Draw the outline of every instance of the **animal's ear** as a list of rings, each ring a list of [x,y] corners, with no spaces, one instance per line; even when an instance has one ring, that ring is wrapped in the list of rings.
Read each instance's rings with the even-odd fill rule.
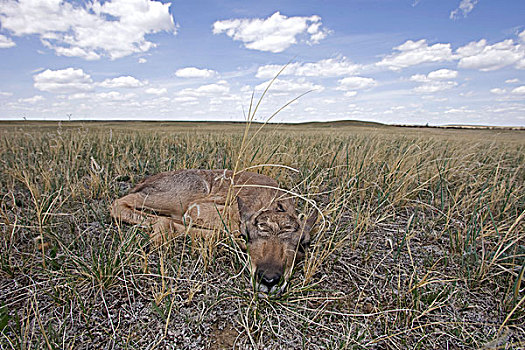
[[[309,247],[311,236],[310,237],[310,232],[315,224],[317,220],[318,216],[318,214],[317,210],[313,210],[315,211],[307,217],[309,218],[304,219],[303,226],[303,230],[301,234],[301,240],[299,246],[299,251],[304,254],[305,250]]]
[[[315,210],[311,213],[305,221],[304,224],[304,231],[305,233],[309,233],[315,224],[317,220],[318,216],[318,212],[319,211]]]
[[[250,219],[253,214],[252,210],[249,209],[246,205],[244,201],[239,197],[237,197],[237,202],[240,219],[241,223],[245,223]]]
[[[299,245],[299,252],[303,253],[303,255],[308,247],[309,247],[310,243],[310,236],[309,232],[305,231],[302,234],[302,236]]]
[[[278,212],[284,212],[295,213],[295,207],[293,204],[293,202],[284,200],[285,201],[279,200],[275,202],[275,210]]]
[[[240,231],[246,242],[247,244],[250,239],[250,235],[249,230],[247,226],[247,223],[251,217],[252,217],[253,213],[245,204],[243,200],[239,197],[237,197],[237,201],[238,209],[240,220]]]

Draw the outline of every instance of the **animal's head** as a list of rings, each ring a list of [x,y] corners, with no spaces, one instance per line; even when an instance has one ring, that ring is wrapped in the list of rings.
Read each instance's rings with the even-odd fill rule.
[[[248,251],[251,262],[251,273],[256,283],[256,289],[261,292],[268,293],[277,293],[283,291],[290,276],[295,262],[303,258],[310,241],[310,231],[317,218],[317,212],[304,220],[298,218],[293,204],[290,200],[276,201],[267,209],[256,211],[251,210],[239,196],[237,200],[240,217],[240,225],[241,233],[246,236]]]

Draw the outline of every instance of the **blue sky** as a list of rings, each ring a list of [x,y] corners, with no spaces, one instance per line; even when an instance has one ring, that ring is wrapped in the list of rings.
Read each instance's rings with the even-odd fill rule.
[[[455,0],[237,1],[175,1],[129,0],[88,1],[32,0],[0,0],[0,119],[76,119],[243,120],[253,91],[258,97],[278,71],[289,62],[264,99],[257,118],[263,121],[284,104],[305,92],[311,91],[283,110],[273,121],[295,122],[355,119],[394,124],[468,124],[525,126],[525,0]]]

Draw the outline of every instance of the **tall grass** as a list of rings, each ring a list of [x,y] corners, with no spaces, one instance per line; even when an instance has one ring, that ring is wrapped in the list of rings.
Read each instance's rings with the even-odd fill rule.
[[[256,123],[248,130],[245,125],[109,124],[61,124],[3,124],[0,129],[0,323],[2,348],[174,347],[358,348],[362,347],[411,348],[504,346],[517,348],[524,345],[525,203],[525,143],[521,132],[429,131],[364,126],[331,128],[267,125],[261,130]],[[184,168],[227,168],[239,170],[248,168],[276,178],[282,186],[304,198],[295,200],[302,213],[312,209],[313,199],[327,220],[325,226],[318,226],[305,261],[299,264],[288,289],[281,298],[263,298],[252,292],[244,253],[226,231],[209,238],[189,234],[159,248],[151,244],[144,229],[112,223],[107,210],[111,202],[144,177],[162,171]]]

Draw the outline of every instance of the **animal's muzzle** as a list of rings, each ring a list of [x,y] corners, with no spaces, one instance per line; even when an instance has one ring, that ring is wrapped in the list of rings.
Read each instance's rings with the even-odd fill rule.
[[[284,268],[270,265],[262,265],[257,268],[256,273],[257,282],[266,287],[268,291],[271,291],[273,287],[277,285],[281,281],[283,274]]]

